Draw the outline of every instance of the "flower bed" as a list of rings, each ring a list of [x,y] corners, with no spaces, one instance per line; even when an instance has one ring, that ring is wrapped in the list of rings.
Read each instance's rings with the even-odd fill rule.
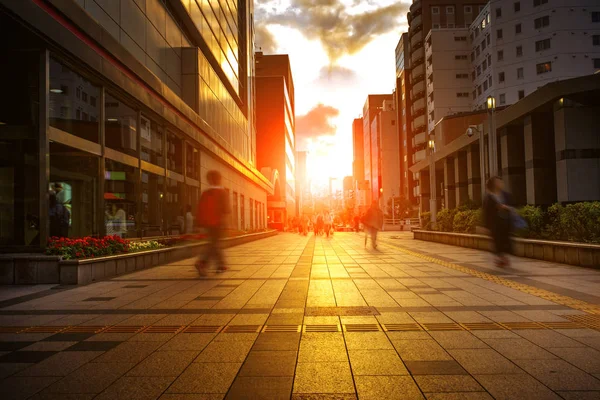
[[[100,239],[91,237],[75,238],[64,238],[53,237],[49,238],[48,244],[46,250],[46,254],[51,255],[57,255],[66,260],[73,259],[89,258],[126,253],[129,251],[130,243],[118,236],[107,236]]]

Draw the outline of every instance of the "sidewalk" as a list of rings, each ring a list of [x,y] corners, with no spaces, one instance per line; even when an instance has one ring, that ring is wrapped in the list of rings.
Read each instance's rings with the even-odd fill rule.
[[[494,268],[489,254],[480,251],[412,240],[409,233],[382,232],[378,250],[364,247],[363,234],[337,233],[330,239],[288,233],[225,250],[230,271],[199,280],[191,259],[76,288],[54,288],[11,299],[3,287],[0,306],[0,389],[3,399],[224,399],[600,399],[600,271],[519,258],[510,269]]]

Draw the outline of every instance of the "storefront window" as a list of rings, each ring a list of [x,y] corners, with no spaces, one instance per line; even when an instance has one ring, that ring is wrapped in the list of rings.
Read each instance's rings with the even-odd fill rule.
[[[199,200],[199,188],[194,186],[186,185],[186,216],[188,208],[190,210],[193,218],[191,225],[186,218],[186,233],[190,233],[187,228],[189,224],[191,228],[191,232],[195,232],[197,227],[196,228],[195,220],[197,207]]]
[[[183,175],[183,141],[178,137],[172,133],[168,131],[167,138],[167,169],[178,173]]]
[[[105,209],[104,222],[107,235],[117,235],[123,237],[137,237],[136,213],[137,207],[136,193],[137,169],[133,167],[119,163],[115,161],[107,159],[105,169],[105,182],[104,199]]]
[[[199,181],[199,165],[200,161],[199,156],[199,150],[191,145],[186,143],[186,172],[187,176],[191,178]]]
[[[79,137],[98,144],[99,136],[100,96],[100,88],[66,66],[53,59],[50,59],[49,74],[50,81],[49,96],[49,121],[51,126]]]
[[[163,213],[164,191],[164,177],[143,170],[141,174],[142,192],[142,226],[143,236],[155,236],[163,234]]]
[[[184,192],[185,184],[174,179],[167,179],[166,208],[166,215],[169,233],[176,234],[183,233],[185,230],[185,220],[186,206],[184,202]]]
[[[106,93],[105,98],[105,143],[107,147],[129,155],[137,157],[137,112],[119,100]]]
[[[73,237],[94,236],[98,235],[97,195],[98,177],[98,157],[71,147],[53,142],[50,145],[50,181],[49,185],[50,197],[50,236],[64,236]]]
[[[162,127],[155,122],[150,120],[142,115],[140,131],[141,149],[141,159],[156,165],[164,166],[163,135],[164,135]]]

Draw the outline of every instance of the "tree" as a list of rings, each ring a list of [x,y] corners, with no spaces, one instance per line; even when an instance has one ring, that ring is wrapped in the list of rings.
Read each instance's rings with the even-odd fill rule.
[[[412,209],[412,204],[409,200],[404,197],[399,196],[395,196],[393,199],[394,212],[392,217],[392,198],[389,198],[387,202],[386,213],[386,218],[403,219],[408,218],[410,213]]]

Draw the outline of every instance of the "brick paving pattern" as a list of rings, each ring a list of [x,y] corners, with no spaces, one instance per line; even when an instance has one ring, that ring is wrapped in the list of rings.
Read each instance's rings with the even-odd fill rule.
[[[511,268],[494,268],[490,255],[480,251],[412,240],[408,234],[383,232],[378,250],[365,248],[362,234],[339,233],[330,239],[284,234],[227,250],[228,272],[199,279],[190,259],[79,287],[2,288],[0,298],[0,393],[2,399],[429,399],[600,399],[600,271],[518,258]]]

